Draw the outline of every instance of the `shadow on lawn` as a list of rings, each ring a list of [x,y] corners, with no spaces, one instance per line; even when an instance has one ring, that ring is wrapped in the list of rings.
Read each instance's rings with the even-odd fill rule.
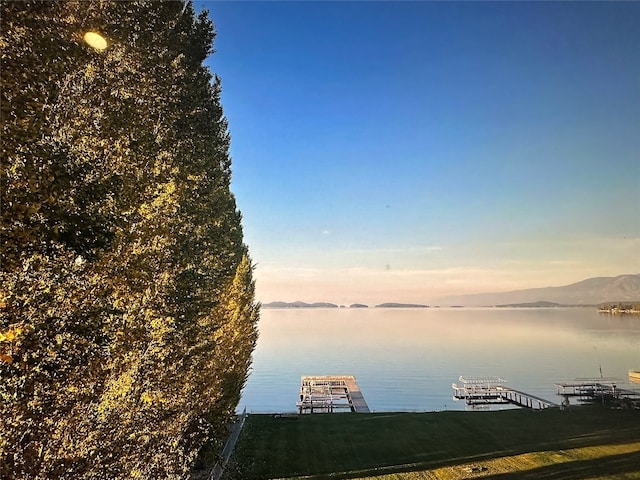
[[[630,452],[628,453],[604,456],[595,459],[570,461],[542,467],[538,467],[526,470],[488,475],[480,475],[469,472],[469,478],[478,478],[496,480],[543,479],[557,480],[581,479],[597,475],[609,476],[635,473],[640,474],[640,452]],[[305,479],[317,479],[329,477],[333,479],[353,479],[423,471],[468,464],[478,464],[498,458],[520,454],[527,453],[527,451],[500,451],[436,461],[422,461],[400,465],[367,468],[356,471],[342,472],[304,476]],[[597,442],[590,441],[571,446],[595,446]],[[562,446],[554,445],[551,449],[557,448],[561,450]]]
[[[518,472],[489,475],[490,476],[480,477],[484,480],[490,479],[497,480],[544,479],[555,480],[580,479],[600,475],[608,476],[634,473],[640,473],[640,455],[637,451],[624,454],[612,455],[594,459],[568,462],[546,466]]]

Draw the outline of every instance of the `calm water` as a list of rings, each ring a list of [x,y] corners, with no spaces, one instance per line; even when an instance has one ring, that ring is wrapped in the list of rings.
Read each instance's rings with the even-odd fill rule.
[[[600,367],[604,376],[620,378],[620,385],[628,384],[627,376],[629,368],[640,368],[640,317],[599,314],[596,309],[321,309],[263,310],[259,325],[260,337],[254,354],[253,367],[239,406],[255,413],[295,411],[301,375],[355,375],[371,411],[431,411],[448,409],[465,410],[464,402],[453,402],[451,384],[458,381],[459,376],[499,376],[509,381],[507,385],[559,403],[554,383],[582,377],[600,377]]]

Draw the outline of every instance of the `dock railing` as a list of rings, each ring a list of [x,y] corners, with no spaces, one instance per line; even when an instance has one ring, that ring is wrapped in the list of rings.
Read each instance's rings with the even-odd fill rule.
[[[518,390],[506,386],[507,381],[499,377],[470,377],[460,376],[459,379],[463,385],[451,384],[454,391],[453,400],[463,400],[469,405],[510,404],[533,409],[543,409],[557,406],[556,404],[537,396]]]
[[[305,376],[301,377],[300,397],[296,403],[299,413],[332,413],[337,410],[344,409],[359,413],[368,413],[369,409],[359,388],[354,376],[346,375],[333,375],[331,376]]]

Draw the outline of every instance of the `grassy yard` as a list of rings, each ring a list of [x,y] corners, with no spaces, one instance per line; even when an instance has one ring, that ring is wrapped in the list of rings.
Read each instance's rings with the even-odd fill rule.
[[[632,410],[617,410],[596,406],[590,406],[561,411],[553,409],[543,411],[513,410],[490,412],[455,412],[354,414],[350,413],[305,415],[294,418],[278,418],[268,415],[252,415],[248,418],[227,470],[227,479],[315,478],[375,478],[380,480],[488,478],[501,480],[545,478],[558,479],[613,478],[640,478],[640,412]]]

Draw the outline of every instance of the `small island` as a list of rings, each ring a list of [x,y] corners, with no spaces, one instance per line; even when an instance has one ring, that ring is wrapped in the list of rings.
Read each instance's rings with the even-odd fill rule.
[[[536,302],[516,303],[512,304],[508,304],[496,305],[496,308],[557,308],[568,307],[562,304],[552,302],[544,301],[534,301]]]
[[[303,308],[339,308],[339,306],[333,303],[321,302],[308,303],[299,301],[293,302],[288,302],[277,301],[264,304],[262,304],[262,308],[268,309],[272,309]]]
[[[391,302],[387,303],[383,303],[375,306],[375,308],[429,308],[429,306],[428,305],[416,304],[412,304],[398,303]]]

